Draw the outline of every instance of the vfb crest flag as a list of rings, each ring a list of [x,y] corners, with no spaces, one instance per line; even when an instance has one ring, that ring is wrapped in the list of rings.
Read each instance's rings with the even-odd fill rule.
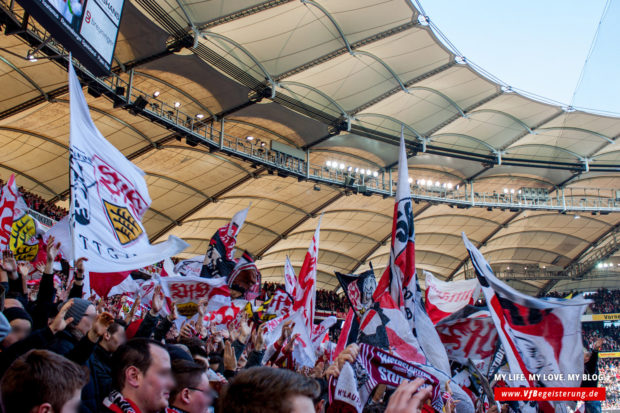
[[[69,78],[71,115],[70,138],[70,170],[71,192],[70,220],[75,257],[86,257],[89,261],[89,270],[97,272],[107,272],[131,270],[149,265],[179,253],[189,245],[177,237],[171,236],[167,241],[151,246],[141,221],[151,202],[142,171],[132,163],[100,134],[91,118],[80,84],[72,65],[69,65]]]

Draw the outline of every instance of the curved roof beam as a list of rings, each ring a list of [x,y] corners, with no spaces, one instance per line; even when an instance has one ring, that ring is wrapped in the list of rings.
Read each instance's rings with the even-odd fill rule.
[[[259,60],[254,57],[246,48],[237,42],[227,37],[220,34],[208,31],[201,31],[200,35],[206,38],[209,37],[213,37],[224,41],[231,44],[240,50],[248,57],[249,57],[260,70],[264,75],[265,77],[273,87],[273,93],[275,93],[275,86],[276,84],[272,77],[266,69]]]
[[[454,133],[440,133],[442,134],[437,134],[429,136],[427,140],[431,141],[435,138],[445,137],[452,136],[472,141],[480,144],[490,149],[492,153],[496,153],[499,151],[496,148],[484,141],[466,134]]]
[[[493,242],[503,238],[525,234],[538,233],[556,235],[563,236],[569,238],[575,239],[586,244],[590,244],[592,242],[583,238],[570,234],[560,232],[556,231],[546,230],[527,230],[523,231],[520,231],[502,235],[491,239],[486,243],[487,245]]]
[[[55,145],[65,150],[69,150],[68,146],[51,138],[36,132],[19,128],[7,126],[0,126],[0,130],[12,132],[20,134],[24,134],[29,136],[34,137]]]
[[[507,247],[495,249],[485,249],[484,255],[490,254],[496,252],[508,250],[522,250],[541,251],[547,253],[553,254],[567,259],[569,260],[571,259],[567,256],[556,251],[544,249],[536,247],[536,248],[532,247],[520,246],[515,246],[511,247]]]
[[[432,219],[451,218],[453,217],[471,219],[475,219],[490,223],[496,226],[501,225],[501,223],[495,221],[487,218],[480,217],[455,214],[440,214],[442,215],[424,216],[426,217],[416,218],[414,216],[414,224],[427,220]]]
[[[536,132],[530,128],[527,124],[515,116],[505,112],[497,110],[491,109],[479,109],[468,113],[469,116],[479,113],[488,113],[497,114],[506,117],[510,119],[522,127],[526,131],[530,134],[536,134]]]
[[[353,51],[343,31],[338,24],[331,14],[324,8],[319,4],[312,0],[300,0],[304,4],[308,4],[313,6],[320,10],[331,22],[332,24],[338,32],[347,49],[353,55]]]
[[[392,216],[378,212],[365,210],[347,209],[337,209],[333,210],[330,210],[322,212],[320,214],[325,215],[333,213],[347,212],[360,213],[364,213],[373,215],[383,217],[390,220],[390,221],[393,220],[393,216]]]
[[[167,144],[160,147],[160,149],[164,149],[168,148],[185,150],[197,152],[204,154],[209,155],[218,159],[219,160],[226,162],[234,166],[238,169],[244,172],[245,174],[250,175],[250,173],[237,163],[218,155],[214,153],[211,153],[207,150],[203,150],[199,148],[195,147],[186,146],[180,145],[169,145]]]
[[[502,175],[492,175],[473,179],[475,183],[486,180],[510,178],[526,180],[540,183],[548,185],[554,187],[556,186],[552,181],[543,179],[539,177],[540,178],[535,178],[527,176],[522,176]]]
[[[506,149],[506,153],[513,149],[529,147],[544,147],[562,151],[571,155],[581,161],[583,161],[584,157],[574,152],[569,150],[562,147],[543,144],[531,143],[533,144],[529,144],[515,145],[511,146]]]
[[[153,212],[157,215],[161,216],[169,221],[174,224],[178,226],[179,222],[173,219],[169,216],[156,209],[149,207],[148,211],[149,210]]]
[[[166,176],[154,173],[144,171],[145,175],[151,176],[157,178],[169,181],[173,183],[184,187],[202,196],[207,199],[210,199],[211,197],[202,191],[194,187],[176,179]]]
[[[436,95],[440,97],[447,102],[457,110],[461,117],[465,118],[469,117],[460,106],[452,99],[443,93],[435,89],[421,86],[413,86],[405,90],[408,93],[413,90],[420,90],[428,92]]]
[[[418,251],[426,253],[434,254],[447,257],[454,261],[460,261],[457,257],[440,252],[437,251],[424,249],[416,247],[416,254]],[[371,256],[373,257],[368,257],[366,261],[371,261],[374,259],[385,256],[389,255],[390,253],[388,250],[387,252],[376,255]]]
[[[451,233],[435,232],[429,232],[415,231],[415,236],[434,236],[432,235],[440,236],[444,236],[452,238],[457,238],[461,240],[462,240],[462,236],[455,234]],[[481,241],[470,239],[473,243],[477,243],[477,244]],[[414,220],[415,222],[415,217]]]
[[[273,254],[280,253],[293,250],[301,250],[306,251],[309,249],[306,247],[289,247],[287,248],[283,248],[279,250],[273,250],[266,253],[261,256],[261,260],[268,256]],[[319,254],[322,252],[327,252],[342,256],[350,259],[355,262],[359,262],[359,259],[356,258],[339,251],[328,249],[323,248],[319,248]]]
[[[19,68],[5,58],[1,56],[0,57],[0,61],[1,61],[10,67],[40,92],[41,96],[43,96],[47,101],[48,97],[48,96],[38,84],[33,80],[24,72]]]
[[[233,199],[253,199],[269,201],[283,205],[289,208],[299,212],[307,216],[309,213],[301,208],[295,206],[291,204],[275,199],[267,197],[257,196],[250,196],[240,195],[238,196],[232,195],[230,196],[226,196],[219,198],[220,200]]]
[[[183,221],[183,225],[194,222],[207,221],[225,221],[230,222],[230,218],[210,217],[205,217],[203,218],[196,218],[188,220]],[[279,237],[281,235],[271,229],[251,222],[246,219],[243,225],[248,225],[265,231],[273,234]],[[213,234],[210,234],[209,238],[203,238],[208,241]]]
[[[595,159],[602,156],[615,153],[619,153],[620,151],[620,149],[618,149],[616,150],[610,151],[599,154],[592,156],[592,159]]]
[[[316,88],[299,82],[291,81],[282,81],[277,85],[289,91],[294,94],[296,93],[285,86],[289,85],[304,88],[316,93],[328,101],[337,108],[346,119],[350,120],[350,116],[342,106],[332,98],[323,92]]]
[[[420,141],[424,140],[423,136],[417,131],[410,126],[403,122],[393,117],[386,115],[374,113],[358,113],[354,118],[359,120],[359,118],[368,117],[375,117],[391,121],[403,127],[415,135]]]
[[[531,215],[527,215],[512,222],[513,224],[521,221],[535,218],[540,217],[549,216],[553,215],[554,216],[558,216],[558,213],[542,213],[544,214]],[[608,227],[613,227],[614,225],[599,219],[593,217],[588,215],[580,215],[582,220],[583,219],[590,220],[604,225]]]
[[[202,104],[195,98],[187,92],[180,88],[166,81],[148,73],[136,70],[134,72],[134,76],[137,75],[153,80],[162,84],[176,91],[185,97],[193,102],[203,110],[208,113],[210,117],[214,117],[216,115],[212,111]]]
[[[20,175],[45,189],[56,197],[57,197],[61,196],[53,190],[48,186],[44,184],[40,181],[32,176],[22,172],[19,170],[15,169],[3,164],[0,164],[0,169],[5,169],[18,175]]]
[[[301,148],[293,140],[282,135],[272,130],[257,124],[243,120],[239,119],[230,118],[226,118],[226,123],[236,123],[245,125],[253,127],[265,132],[273,135],[295,147],[298,149]]]
[[[377,240],[371,237],[355,232],[344,230],[339,229],[321,228],[321,231],[329,232],[342,233],[350,235],[353,235],[364,239],[372,241],[373,243],[377,242]],[[289,238],[295,235],[313,232],[315,232],[315,229],[311,229],[307,230],[304,230],[296,232],[289,234],[287,238]]]
[[[338,32],[346,47],[350,54],[353,56],[361,55],[369,57],[383,66],[398,84],[403,92],[410,94],[412,90],[424,90],[436,94],[452,105],[463,117],[467,117],[464,112],[457,103],[446,95],[434,89],[425,87],[415,87],[407,88],[404,83],[392,68],[383,60],[371,53],[359,50],[354,51],[347,39],[343,31],[330,13],[324,8],[313,0],[301,0],[302,3],[306,4],[310,4],[319,9],[331,22]]]
[[[383,169],[384,167],[378,164],[360,156],[352,154],[345,152],[328,149],[323,149],[319,148],[317,149],[312,149],[311,148],[310,153],[318,152],[322,152],[336,154],[338,155],[350,157],[370,164],[374,166],[379,169]]]
[[[137,134],[138,136],[147,142],[154,147],[156,146],[154,142],[145,134],[132,125],[128,123],[114,115],[102,109],[89,105],[88,104],[89,109],[94,112],[101,114],[113,120]],[[54,102],[69,104],[69,100],[65,99],[55,99]]]
[[[412,170],[418,170],[427,171],[449,176],[453,178],[458,181],[463,181],[466,179],[463,177],[450,172],[438,169],[429,168],[419,165],[408,165],[408,169],[411,171]]]
[[[612,144],[615,143],[613,139],[605,135],[591,130],[581,128],[564,126],[562,127],[546,127],[537,129],[540,131],[545,130],[566,130],[580,132],[596,136]]]

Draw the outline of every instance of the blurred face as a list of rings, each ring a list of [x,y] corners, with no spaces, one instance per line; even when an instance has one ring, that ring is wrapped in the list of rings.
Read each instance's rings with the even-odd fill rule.
[[[31,324],[28,320],[22,319],[15,319],[10,322],[11,327],[11,331],[8,335],[2,342],[2,347],[7,348],[13,344],[25,338],[30,334],[31,330]]]
[[[60,412],[61,413],[78,413],[80,405],[81,399],[81,389],[79,389],[74,392],[73,396],[62,408]]]
[[[105,350],[110,352],[114,352],[122,345],[126,342],[126,335],[124,327],[119,327],[116,332],[112,334],[108,333],[104,334],[104,339],[101,343],[101,345]]]
[[[292,408],[290,413],[315,413],[315,408],[312,399],[306,396],[300,395],[296,395],[289,398]]]
[[[89,305],[86,310],[84,315],[79,322],[75,328],[83,334],[86,335],[90,329],[91,329],[96,318],[96,310],[94,305]]]
[[[201,377],[200,383],[194,388],[189,389],[187,402],[183,409],[190,413],[207,413],[209,408],[213,402],[212,389],[210,388],[208,379],[205,372]]]
[[[165,349],[151,345],[150,349],[152,361],[151,365],[143,376],[138,389],[140,398],[142,399],[140,405],[144,407],[145,413],[151,412],[157,412],[167,407],[170,391],[174,385],[169,354]]]

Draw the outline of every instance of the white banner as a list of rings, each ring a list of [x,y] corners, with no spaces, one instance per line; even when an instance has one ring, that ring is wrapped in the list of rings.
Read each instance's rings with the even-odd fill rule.
[[[424,271],[426,282],[426,309],[429,316],[433,323],[436,324],[442,319],[463,308],[477,299],[481,292],[480,285],[477,279],[462,280],[458,281],[445,282],[437,279],[430,272]]]
[[[73,67],[69,64],[69,76],[71,119],[70,136],[70,171],[71,193],[70,222],[73,232],[73,247],[76,257],[87,257],[89,270],[97,272],[109,272],[131,270],[149,265],[177,254],[186,249],[189,244],[171,235],[167,241],[151,246],[148,237],[141,221],[151,202],[143,172],[103,137],[96,127],[90,116],[88,107]]]

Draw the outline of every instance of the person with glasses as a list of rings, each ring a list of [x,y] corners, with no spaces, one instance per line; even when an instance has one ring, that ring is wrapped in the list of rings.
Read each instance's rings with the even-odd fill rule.
[[[216,395],[215,391],[209,386],[209,382],[205,366],[194,362],[182,359],[173,360],[172,369],[176,384],[170,394],[170,406],[166,413],[208,413]]]

